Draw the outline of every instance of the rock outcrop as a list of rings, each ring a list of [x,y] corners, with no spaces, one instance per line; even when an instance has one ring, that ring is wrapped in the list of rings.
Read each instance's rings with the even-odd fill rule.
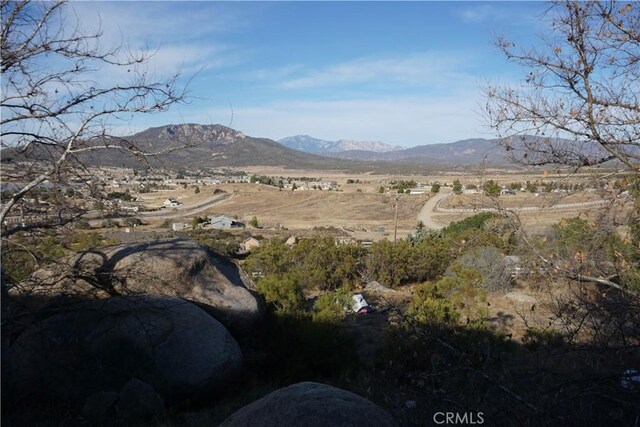
[[[219,427],[274,427],[278,426],[299,427],[379,427],[398,426],[391,415],[370,401],[353,393],[327,385],[311,382],[302,382],[277,390],[237,411],[223,422]]]
[[[263,312],[263,304],[259,295],[246,287],[239,268],[231,261],[211,254],[206,248],[189,239],[167,239],[134,245],[121,245],[82,252],[39,270],[10,291],[10,295],[27,302],[33,308],[60,304],[61,300],[94,298],[98,299],[116,295],[144,294],[174,296],[192,301],[211,314],[233,333],[243,333],[249,331],[260,318]]]
[[[149,384],[165,399],[178,399],[196,394],[214,392],[223,388],[238,371],[242,363],[242,356],[239,346],[222,324],[193,304],[177,298],[145,295],[141,296],[117,297],[78,304],[33,325],[23,332],[11,346],[3,363],[8,378],[4,378],[4,384],[13,396],[34,394],[67,399],[84,399],[99,392],[117,392],[134,377]]]

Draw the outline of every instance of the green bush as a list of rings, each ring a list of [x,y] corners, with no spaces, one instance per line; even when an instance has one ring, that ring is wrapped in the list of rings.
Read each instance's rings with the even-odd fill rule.
[[[415,288],[414,296],[409,313],[414,320],[428,324],[439,324],[445,326],[452,326],[459,322],[462,314],[466,317],[466,323],[482,323],[488,314],[484,304],[486,300],[486,294],[481,287],[482,277],[476,270],[465,268],[455,261],[449,268],[446,275],[436,282],[428,282]]]
[[[492,180],[489,180],[484,183],[483,188],[484,192],[489,196],[495,197],[499,196],[501,191],[501,187],[498,184],[498,183]]]
[[[420,323],[431,325],[454,325],[459,322],[460,314],[451,302],[438,295],[434,284],[430,283],[426,283],[415,289],[412,304],[407,316]]]
[[[482,212],[473,216],[450,224],[442,230],[443,235],[448,236],[457,235],[467,230],[472,229],[482,229],[484,225],[487,221],[495,216],[495,214],[488,212]]]
[[[331,292],[321,295],[317,300],[315,304],[315,310],[313,314],[313,321],[332,322],[336,322],[344,318],[345,314],[345,307],[349,307],[351,300],[351,294],[348,290],[344,289],[335,292]]]
[[[305,300],[302,291],[302,289],[297,280],[289,275],[271,276],[260,279],[256,284],[258,292],[264,297],[265,301],[271,305],[276,313],[283,314],[294,314],[304,311]]]
[[[461,194],[462,192],[462,186],[459,180],[454,180],[453,185],[452,191],[456,194]]]
[[[235,236],[222,230],[197,230],[189,232],[189,236],[195,241],[205,246],[213,252],[217,254],[229,257],[235,256],[239,249],[239,245]]]

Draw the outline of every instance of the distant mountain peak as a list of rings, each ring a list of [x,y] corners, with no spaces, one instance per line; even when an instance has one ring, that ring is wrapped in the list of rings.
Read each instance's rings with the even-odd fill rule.
[[[338,153],[344,151],[359,150],[375,152],[388,152],[395,151],[401,148],[383,143],[379,141],[360,141],[343,139],[336,141],[329,141],[316,138],[306,135],[296,135],[280,139],[278,142],[286,147],[309,153],[320,154]]]
[[[231,128],[219,124],[205,125],[190,123],[173,124],[157,127],[149,128],[135,135],[137,137],[145,139],[152,139],[168,141],[174,141],[198,143],[215,141],[225,143],[232,142],[246,138],[244,134]]]

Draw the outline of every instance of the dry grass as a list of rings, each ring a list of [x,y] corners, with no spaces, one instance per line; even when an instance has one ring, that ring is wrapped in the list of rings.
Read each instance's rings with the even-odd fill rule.
[[[441,207],[446,208],[475,208],[494,207],[498,206],[508,209],[528,207],[534,207],[541,208],[569,204],[590,202],[603,199],[607,196],[594,192],[582,192],[570,194],[564,193],[537,193],[538,196],[531,193],[519,192],[514,195],[505,195],[501,196],[496,199],[480,194],[470,194],[452,195],[448,197],[442,202]]]
[[[395,195],[388,195],[372,193],[321,191],[279,191],[275,188],[256,184],[234,184],[225,189],[234,192],[233,196],[212,208],[208,213],[232,215],[248,222],[255,215],[261,224],[268,226],[281,226],[292,229],[308,229],[316,227],[330,227],[343,228],[349,231],[375,231],[384,226],[387,231],[392,230],[395,216],[394,201]],[[416,214],[428,197],[424,195],[401,195],[399,199],[398,212],[398,228],[407,231],[416,225]]]
[[[140,195],[143,199],[142,204],[150,208],[159,208],[165,199],[172,197],[184,204],[173,211],[176,220],[187,221],[195,215],[230,215],[248,223],[254,215],[262,226],[304,231],[320,227],[333,227],[347,232],[355,238],[377,240],[385,238],[393,239],[395,210],[393,204],[396,193],[378,194],[379,186],[388,186],[391,181],[410,180],[426,183],[436,181],[449,184],[458,179],[465,184],[478,181],[478,175],[471,171],[467,174],[442,172],[434,175],[376,175],[368,173],[358,174],[335,171],[287,170],[269,167],[247,169],[250,174],[293,178],[310,177],[338,182],[339,191],[289,191],[258,184],[229,184],[200,186],[200,193],[196,195],[193,186],[187,189],[179,188]],[[568,195],[564,193],[541,193],[538,198],[533,194],[520,192],[515,195],[502,196],[497,199],[502,208],[542,207],[572,203],[581,203],[602,199],[603,194],[584,192]],[[520,212],[519,217],[526,230],[536,232],[567,217],[583,216],[587,218],[598,216],[603,209],[598,206],[583,206],[570,209],[552,210],[540,212]],[[430,195],[400,195],[398,214],[398,237],[404,237],[414,229],[421,208]],[[502,184],[517,182],[558,179],[542,173],[520,173],[502,170],[493,170],[483,172],[483,179],[493,179]],[[496,201],[482,195],[451,195],[443,201],[442,207],[449,208],[496,207]],[[472,215],[474,213],[448,213],[440,212],[432,216],[438,224],[446,225]],[[210,203],[214,200],[213,191],[218,188],[232,195],[220,203]],[[584,182],[590,175],[573,175],[567,182]],[[347,180],[360,181],[347,185]],[[205,210],[207,202],[212,206]]]

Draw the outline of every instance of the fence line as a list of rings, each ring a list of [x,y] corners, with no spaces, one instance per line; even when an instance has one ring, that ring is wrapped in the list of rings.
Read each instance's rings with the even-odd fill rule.
[[[518,207],[510,208],[507,210],[522,212],[529,212],[542,211],[552,209],[569,209],[573,208],[591,206],[605,204],[609,202],[608,200],[597,200],[595,201],[576,203],[552,205],[547,207]],[[499,209],[487,207],[467,209],[455,208],[445,208],[441,207],[441,203],[447,198],[444,198],[436,204],[434,211],[446,213],[463,213],[486,212],[492,212],[499,211]]]

